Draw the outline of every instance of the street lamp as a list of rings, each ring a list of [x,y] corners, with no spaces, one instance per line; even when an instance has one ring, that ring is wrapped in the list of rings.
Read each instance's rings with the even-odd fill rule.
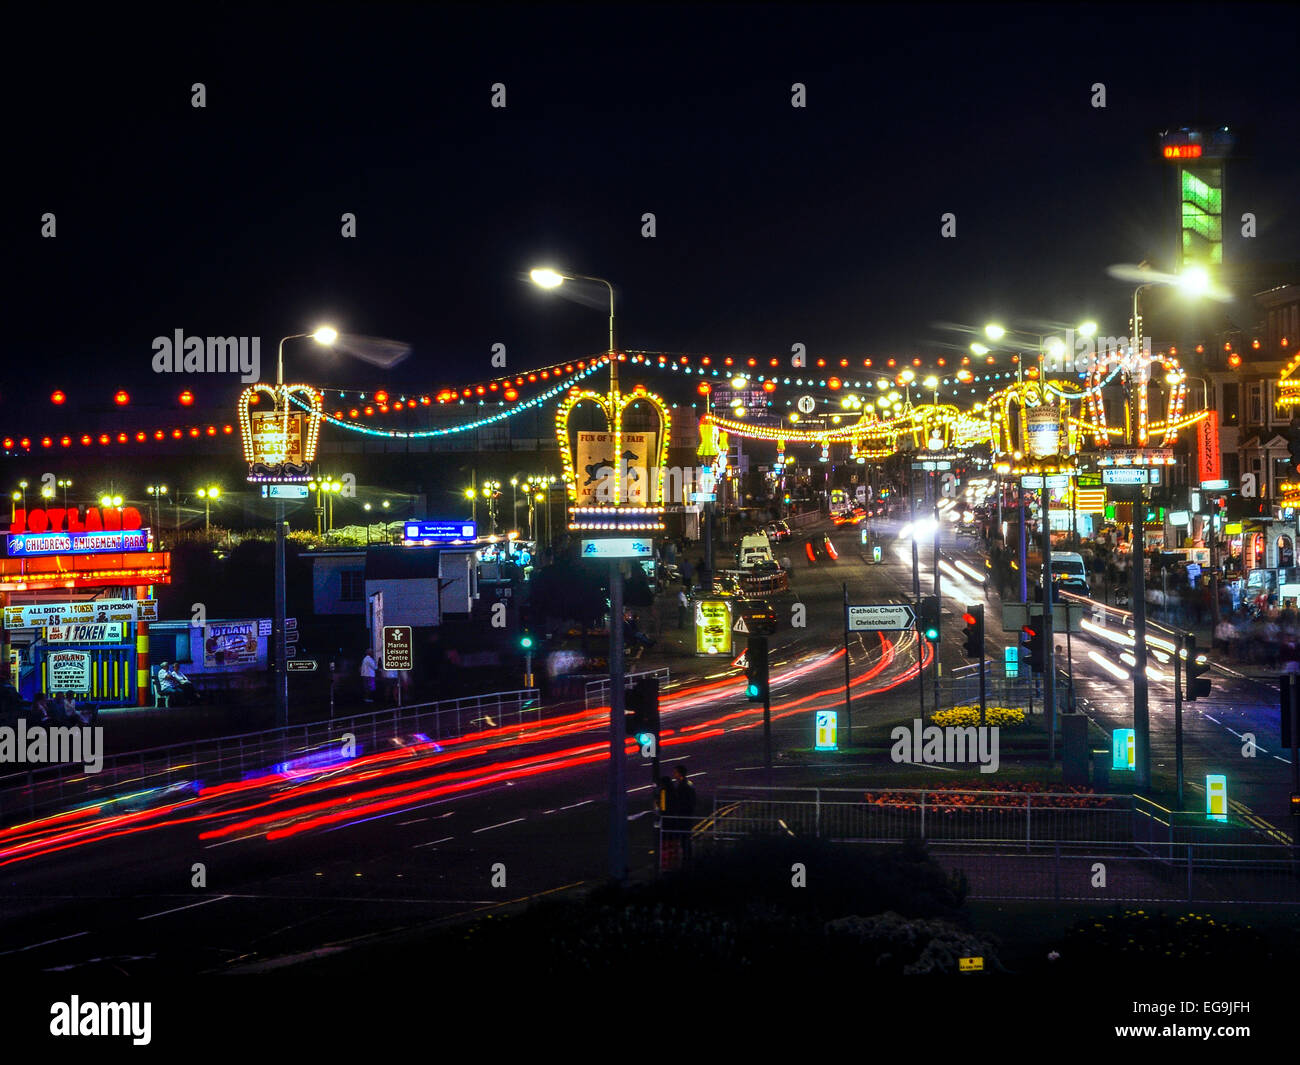
[[[273,629],[275,667],[274,699],[278,727],[285,728],[288,724],[287,649],[286,626],[287,604],[285,501],[277,497],[275,505],[275,582],[274,597],[275,613]],[[309,336],[322,346],[331,347],[338,338],[338,330],[324,324],[311,333],[295,334],[280,338],[277,351],[277,387],[284,385],[283,363],[283,349],[286,341]],[[288,400],[277,394],[277,400]]]
[[[44,500],[48,500],[52,499],[55,493],[55,487],[47,484],[42,486],[41,491],[41,495]]]
[[[197,492],[198,496],[205,501],[205,533],[210,531],[210,506],[213,501],[219,499],[220,493],[219,487],[213,486],[199,488]]]
[[[1133,649],[1135,781],[1139,788],[1150,788],[1150,761],[1149,702],[1147,668],[1145,581],[1144,565],[1145,551],[1144,535],[1146,490],[1139,486],[1134,507],[1131,553],[1131,590],[1133,618]],[[1143,394],[1147,386],[1142,359],[1140,296],[1144,289],[1161,285],[1176,285],[1192,296],[1206,295],[1210,288],[1208,273],[1194,267],[1180,275],[1154,277],[1135,286],[1133,298],[1133,332],[1130,366],[1130,423],[1135,433],[1133,443],[1140,448],[1145,446],[1145,424],[1138,424]],[[1212,597],[1217,604],[1217,583],[1212,572]],[[1181,765],[1181,746],[1177,754]],[[1176,740],[1181,745],[1181,730]]]
[[[67,508],[67,489],[72,486],[73,481],[69,478],[59,478],[56,485],[63,490],[63,500],[65,511]]]
[[[26,509],[26,492],[29,482],[25,479],[19,481],[19,487],[21,491],[21,497],[24,511]]]

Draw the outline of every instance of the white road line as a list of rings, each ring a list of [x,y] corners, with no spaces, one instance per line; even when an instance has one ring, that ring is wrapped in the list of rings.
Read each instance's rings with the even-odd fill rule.
[[[428,819],[426,818],[418,818],[411,820],[397,823],[397,826],[400,827],[422,822]]]
[[[482,828],[473,830],[473,834],[477,834],[516,823],[522,822],[527,819],[521,817],[506,822],[500,823]]]
[[[411,849],[419,849],[424,847],[435,846],[441,843],[448,842],[456,837],[446,837],[444,838],[426,843],[416,845]]]
[[[584,805],[590,804],[595,801],[592,799],[588,799],[567,806],[563,806],[559,808],[562,811],[568,810],[580,807]]]
[[[27,951],[51,944],[61,942],[90,934],[84,931],[67,936],[36,943],[20,948],[16,948],[12,950],[0,952],[0,956]]]
[[[206,905],[215,902],[224,900],[233,896],[228,895],[223,895],[191,904],[144,916],[137,919],[141,921]]]

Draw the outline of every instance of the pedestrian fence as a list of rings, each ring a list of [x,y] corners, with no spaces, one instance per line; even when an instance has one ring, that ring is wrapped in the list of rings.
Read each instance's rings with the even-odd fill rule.
[[[585,707],[589,711],[597,707],[610,705],[610,678],[606,675],[600,678],[588,681],[585,686]],[[647,677],[657,677],[662,687],[670,681],[670,668],[665,666],[643,671],[625,674],[625,686],[629,686],[639,679]]]
[[[998,706],[1017,707],[1041,713],[1043,708],[1045,679],[1042,675],[1033,674],[1027,662],[1021,663],[1017,677],[1008,677],[1001,663],[986,661],[985,666],[985,702],[988,707]],[[979,705],[980,697],[979,662],[959,667],[940,678],[939,701],[941,708],[964,705]],[[1067,671],[1057,670],[1056,704],[1058,713],[1073,712],[1073,688]],[[932,693],[926,701],[932,703]]]
[[[59,763],[0,776],[0,823],[74,805],[127,801],[148,790],[238,780],[258,771],[270,771],[276,764],[325,754],[349,735],[356,741],[358,753],[375,752],[399,738],[423,737],[436,741],[455,738],[473,731],[516,727],[541,720],[542,709],[537,689],[529,688],[392,708],[366,714],[328,719],[277,729],[228,736],[106,756],[100,772],[90,773],[82,763]],[[111,737],[111,724],[104,732]]]
[[[778,836],[818,838],[845,844],[896,844],[920,838],[939,865],[965,877],[969,898],[981,900],[1140,901],[1300,904],[1300,859],[1286,835],[1239,824],[1211,824],[1193,815],[1175,813],[1137,795],[886,788],[870,789],[719,788],[712,813],[696,822],[688,848],[696,854],[713,852],[749,838]]]

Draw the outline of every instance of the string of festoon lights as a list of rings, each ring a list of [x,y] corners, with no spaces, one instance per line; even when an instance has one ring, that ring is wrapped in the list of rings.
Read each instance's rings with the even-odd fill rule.
[[[334,414],[322,413],[322,420],[341,429],[370,436],[397,439],[428,439],[474,430],[496,423],[543,404],[569,390],[579,381],[602,369],[609,360],[603,359],[591,363],[529,400],[518,401],[506,409],[456,425],[424,430],[407,430],[385,429],[359,424]],[[291,401],[304,410],[308,409],[308,403],[295,395]]]

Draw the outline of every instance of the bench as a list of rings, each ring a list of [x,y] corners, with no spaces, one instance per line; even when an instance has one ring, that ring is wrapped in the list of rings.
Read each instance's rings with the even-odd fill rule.
[[[163,707],[170,708],[170,702],[171,694],[162,692],[159,687],[156,673],[150,672],[150,687],[154,702],[153,703],[154,708]]]

